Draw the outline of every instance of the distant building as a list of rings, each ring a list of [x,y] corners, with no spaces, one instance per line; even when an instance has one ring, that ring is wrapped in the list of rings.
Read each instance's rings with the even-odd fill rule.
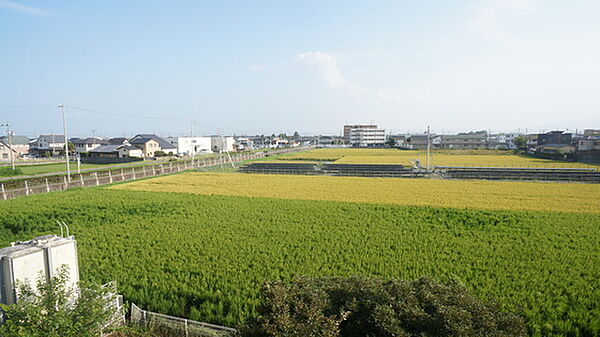
[[[108,145],[103,145],[99,146],[88,152],[88,156],[90,157],[97,158],[118,158],[119,156],[119,150],[118,148],[124,145],[116,145],[106,144]]]
[[[418,135],[411,135],[408,140],[411,149],[419,150],[421,149],[425,149],[427,148],[428,140],[428,135],[426,134],[420,134]],[[431,137],[434,138],[433,134]]]
[[[138,147],[132,145],[126,144],[124,144],[117,147],[118,153],[119,158],[126,158],[130,157],[139,158],[144,158],[144,155],[143,150]]]
[[[211,146],[212,152],[217,153],[228,152],[232,152],[234,151],[234,147],[235,141],[234,137],[228,136],[230,137],[220,136],[211,136]]]
[[[10,139],[6,136],[0,137],[0,142],[7,144],[12,144],[12,149],[18,153],[18,156],[21,156],[29,154],[30,146],[30,141],[28,137],[20,135],[14,135],[10,137]]]
[[[556,145],[570,145],[572,142],[572,133],[566,133],[562,131],[551,131],[546,133],[538,134],[537,141],[537,146],[551,145],[549,144]]]
[[[208,153],[212,153],[212,142],[211,137],[167,137],[166,139],[169,143],[177,148],[177,154],[186,156],[200,154]]]
[[[92,137],[83,139],[79,138],[69,139],[74,145],[74,149],[77,154],[87,153],[96,148],[107,143],[104,139],[95,137]]]
[[[129,140],[129,143],[134,146],[138,147],[142,149],[145,157],[154,157],[157,151],[161,151],[167,154],[171,154],[172,155],[177,154],[177,146],[172,144],[166,140],[154,134],[139,134]]]
[[[460,134],[456,135],[442,135],[440,147],[444,149],[481,149],[487,147],[487,136],[482,134]]]
[[[350,138],[349,142],[351,146],[358,147],[381,147],[385,145],[386,138],[384,129],[379,129],[375,126],[373,129],[370,125],[368,128],[359,127],[350,129]]]
[[[64,152],[65,148],[64,135],[41,135],[32,143],[30,143],[30,153],[37,156],[56,155]]]
[[[11,148],[8,144],[3,141],[0,140],[0,161],[7,161],[11,159],[11,151],[12,153],[12,158],[15,159],[19,157],[19,153],[13,148]]]
[[[400,148],[407,149],[411,146],[409,142],[410,136],[406,135],[390,135],[386,138],[391,139],[393,139],[395,143],[394,147]]]
[[[596,136],[600,136],[600,129],[585,129],[583,133],[583,136],[586,137]]]
[[[239,137],[241,138],[237,138],[234,147],[236,151],[248,151],[253,150],[255,149],[254,144],[254,142],[249,138],[243,137]]]
[[[377,125],[358,124],[356,125],[344,125],[343,130],[343,139],[346,144],[350,144],[351,142],[351,131],[354,129],[377,129]]]
[[[121,145],[128,141],[128,139],[124,137],[115,137],[117,138],[112,138],[108,139],[107,144],[114,145]]]
[[[595,151],[600,150],[600,135],[595,137],[591,136],[585,139],[580,139],[578,140],[577,149],[579,151]]]

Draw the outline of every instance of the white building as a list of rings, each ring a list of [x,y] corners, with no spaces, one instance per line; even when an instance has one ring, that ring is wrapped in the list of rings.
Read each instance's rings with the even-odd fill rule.
[[[216,136],[211,136],[211,146],[212,152],[217,153],[226,152],[232,152],[234,151],[234,147],[235,141],[234,137]]]
[[[384,129],[372,128],[364,128],[352,128],[349,133],[350,137],[350,144],[353,146],[362,147],[366,147],[381,146],[385,145],[386,138]]]
[[[209,153],[213,153],[212,137],[169,137],[165,139],[173,145],[177,146],[177,153],[180,155],[192,155]]]
[[[91,138],[79,139],[72,139],[70,140],[74,145],[75,152],[80,155],[83,153],[85,153],[89,152],[102,145],[104,145],[108,143],[104,140],[100,138],[90,137]]]

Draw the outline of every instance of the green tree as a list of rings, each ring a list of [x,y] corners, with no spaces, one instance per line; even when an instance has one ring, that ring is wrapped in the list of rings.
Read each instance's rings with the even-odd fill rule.
[[[373,278],[320,278],[316,279],[300,278],[289,284],[278,282],[266,284],[263,289],[264,304],[259,309],[260,316],[241,328],[241,333],[243,337],[274,336],[356,336],[425,337],[526,336],[527,332],[523,319],[513,314],[501,312],[494,303],[482,301],[469,294],[464,287],[456,283],[444,284],[437,283],[428,278],[413,281],[397,280],[385,281]]]
[[[386,141],[386,145],[390,147],[391,148],[395,146],[396,144],[396,143],[395,139],[391,138],[390,138]]]
[[[35,289],[27,285],[20,284],[19,289],[19,303],[12,305],[0,305],[5,317],[5,323],[0,326],[0,336],[9,337],[98,337],[103,328],[115,313],[114,308],[110,305],[111,297],[108,289],[92,284],[79,284],[77,288],[68,286],[68,268],[64,265],[55,276],[47,281],[41,274],[37,281]]]
[[[527,144],[526,146],[527,140],[526,138],[522,136],[518,136],[513,139],[513,143],[514,143],[518,150],[525,151],[527,148]]]

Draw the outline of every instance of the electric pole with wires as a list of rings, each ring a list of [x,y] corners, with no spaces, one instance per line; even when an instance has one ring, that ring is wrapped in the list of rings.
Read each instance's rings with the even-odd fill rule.
[[[12,139],[13,131],[10,130],[10,125],[7,121],[6,123],[0,125],[1,126],[6,128],[6,135],[7,139],[11,164],[12,169],[15,170],[15,164],[14,151],[12,143]]]

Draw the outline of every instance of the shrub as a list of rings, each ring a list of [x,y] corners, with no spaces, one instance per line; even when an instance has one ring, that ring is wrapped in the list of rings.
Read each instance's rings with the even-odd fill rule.
[[[4,314],[5,322],[0,327],[0,336],[7,337],[94,337],[99,336],[106,324],[115,313],[109,304],[112,298],[107,289],[90,284],[84,285],[80,284],[77,289],[68,286],[68,269],[64,265],[57,275],[47,281],[42,274],[38,279],[35,290],[31,286],[20,284],[19,303],[12,305],[0,305]]]
[[[385,281],[373,278],[319,278],[315,279],[299,278],[288,284],[279,282],[267,283],[263,289],[264,304],[259,308],[259,317],[251,321],[241,328],[242,336],[251,337],[258,336],[389,336],[414,337],[437,336],[525,336],[527,332],[523,319],[516,315],[502,312],[494,303],[482,301],[469,294],[465,288],[456,283],[444,284],[437,283],[427,277],[414,281],[397,280]]]

